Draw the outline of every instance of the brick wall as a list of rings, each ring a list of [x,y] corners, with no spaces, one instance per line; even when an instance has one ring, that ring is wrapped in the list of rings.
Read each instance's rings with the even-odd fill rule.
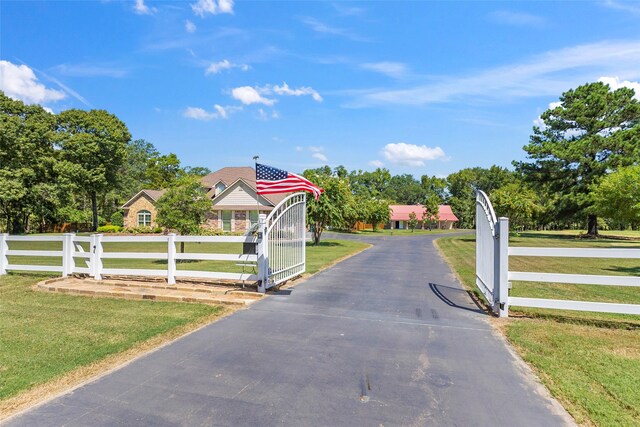
[[[124,223],[124,228],[130,228],[137,227],[138,223],[137,216],[139,211],[146,210],[151,212],[151,227],[157,227],[156,216],[157,212],[153,202],[147,195],[143,193],[140,197],[131,204],[128,209],[125,210]]]

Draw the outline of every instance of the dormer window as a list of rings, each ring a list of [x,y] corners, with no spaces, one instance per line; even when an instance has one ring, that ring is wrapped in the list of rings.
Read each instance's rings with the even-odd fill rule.
[[[215,194],[216,196],[225,190],[226,186],[224,183],[220,182],[215,187]]]

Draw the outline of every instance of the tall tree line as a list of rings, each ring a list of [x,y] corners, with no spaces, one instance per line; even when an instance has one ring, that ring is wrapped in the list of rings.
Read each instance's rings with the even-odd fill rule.
[[[0,90],[0,231],[15,233],[45,230],[48,225],[67,222],[90,223],[93,230],[102,222],[121,216],[120,206],[142,188],[160,189],[170,187],[183,175],[192,174],[200,176],[210,172],[207,168],[182,168],[176,154],[162,155],[149,141],[139,140],[131,141],[131,136],[125,124],[114,115],[104,110],[68,110],[56,115],[48,112],[38,105],[28,105],[8,97]]]

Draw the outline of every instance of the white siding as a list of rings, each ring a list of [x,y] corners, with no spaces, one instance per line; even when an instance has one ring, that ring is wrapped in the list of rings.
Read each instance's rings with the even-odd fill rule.
[[[238,182],[231,187],[219,200],[216,196],[214,200],[216,207],[223,208],[224,206],[239,205],[251,206],[256,204],[256,194],[254,190],[242,182]],[[264,199],[260,198],[260,205],[263,206],[271,206],[266,203]]]

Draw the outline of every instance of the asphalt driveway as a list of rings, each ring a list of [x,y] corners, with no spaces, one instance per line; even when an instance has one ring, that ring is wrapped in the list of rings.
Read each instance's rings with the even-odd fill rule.
[[[125,426],[269,426],[276,425],[309,426],[502,426],[556,426],[572,422],[557,403],[550,399],[492,329],[485,314],[476,307],[436,251],[429,236],[369,237],[374,247],[323,272],[288,292],[270,297],[141,358],[116,371],[10,420],[8,425]]]

